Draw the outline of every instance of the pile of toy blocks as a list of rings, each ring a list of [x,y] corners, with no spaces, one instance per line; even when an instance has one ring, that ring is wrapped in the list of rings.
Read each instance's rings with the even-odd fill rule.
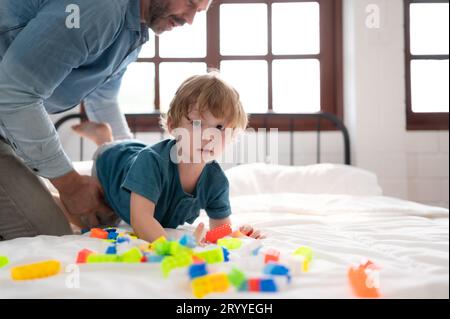
[[[191,289],[195,297],[201,298],[211,293],[228,291],[233,288],[237,291],[274,293],[286,287],[291,281],[291,276],[308,271],[312,256],[312,250],[307,247],[301,247],[291,255],[280,258],[280,252],[274,249],[263,250],[261,241],[247,237],[238,231],[232,231],[230,225],[224,225],[207,232],[205,238],[207,245],[199,246],[194,238],[190,235],[185,235],[177,241],[160,238],[150,244],[145,244],[138,247],[130,247],[131,242],[138,237],[132,234],[119,233],[117,229],[112,228],[91,230],[90,236],[106,241],[109,245],[105,252],[100,254],[87,249],[80,251],[77,257],[77,263],[115,263],[119,262],[132,263],[160,263],[161,270],[163,277],[168,278],[174,270],[181,270],[189,277]],[[256,275],[248,275],[242,269],[250,270]],[[230,265],[221,270],[219,266],[226,264]]]

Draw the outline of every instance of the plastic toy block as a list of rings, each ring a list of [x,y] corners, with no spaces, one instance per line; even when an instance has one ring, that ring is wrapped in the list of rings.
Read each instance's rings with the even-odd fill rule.
[[[108,239],[108,232],[102,229],[96,228],[92,228],[94,229],[91,229],[90,237],[95,238],[104,239]]]
[[[228,250],[224,247],[222,247],[223,254],[224,260],[224,262],[229,262],[229,256],[230,254]]]
[[[84,234],[90,232],[90,228],[83,228],[85,229],[81,229],[80,233],[83,235]]]
[[[260,290],[260,282],[261,280],[256,278],[252,278],[247,280],[248,287],[248,291],[253,292],[259,292]]]
[[[78,252],[76,263],[78,264],[81,263],[86,263],[87,261],[87,257],[92,254],[94,254],[94,252],[88,249],[84,249]]]
[[[195,255],[193,255],[192,258],[194,264],[201,263],[205,263],[205,260],[200,258],[201,257],[199,257]]]
[[[272,279],[261,279],[260,282],[260,291],[263,292],[276,292],[278,291],[275,281]]]
[[[189,269],[188,273],[191,280],[195,278],[204,276],[208,274],[208,273],[205,262],[201,264],[192,264],[189,268]]]
[[[98,254],[90,254],[87,258],[87,263],[116,263],[121,262],[121,260],[120,256],[116,255]]]
[[[275,262],[275,263],[279,261],[280,253],[280,252],[274,249],[269,249],[269,250],[265,252],[264,257],[264,261],[266,264],[270,262]]]
[[[144,254],[146,258],[146,262],[149,263],[161,263],[162,261],[165,257],[160,255],[156,255],[149,253],[144,253]]]
[[[236,238],[222,238],[217,241],[217,243],[218,245],[224,247],[229,250],[233,250],[238,249],[242,246],[242,242],[240,239]]]
[[[122,254],[121,255],[121,261],[127,263],[140,263],[142,259],[143,256],[141,252],[138,247],[133,247],[133,248]]]
[[[211,293],[218,292],[225,292],[229,289],[230,285],[226,273],[215,273],[193,279],[191,282],[191,286],[194,296],[198,298],[202,298],[207,295]]]
[[[156,247],[154,246],[157,245],[159,243],[163,242],[167,242],[167,239],[163,236],[160,237],[151,243],[152,247]]]
[[[161,264],[161,268],[164,277],[167,277],[173,269],[178,268],[186,267],[192,264],[192,256],[188,254],[183,252],[175,256],[168,256],[164,258]]]
[[[236,238],[244,237],[244,234],[243,234],[238,230],[233,232],[230,234],[231,237]]]
[[[116,241],[119,244],[125,243],[129,243],[131,242],[130,238],[126,237],[121,237],[119,236]]]
[[[108,227],[108,228],[103,229],[109,233],[115,233],[117,232],[117,228]]]
[[[217,248],[200,252],[196,252],[195,255],[209,264],[215,263],[219,263],[224,262],[224,256],[223,249],[220,247]]]
[[[26,280],[39,279],[48,277],[53,276],[59,273],[61,269],[61,263],[55,259],[47,261],[36,263],[15,267],[11,269],[11,275],[13,280]]]
[[[111,240],[117,240],[118,234],[117,232],[108,232],[108,239]]]
[[[117,248],[113,245],[111,246],[109,246],[106,251],[106,254],[110,254],[113,255],[117,254]]]
[[[7,265],[9,262],[8,258],[5,256],[0,256],[0,268],[1,268]]]
[[[152,251],[151,246],[151,244],[145,244],[143,245],[142,245],[139,247],[140,249],[143,253],[147,253]]]
[[[228,275],[228,279],[233,286],[239,289],[246,280],[245,274],[241,271],[238,269],[234,267],[230,272]]]
[[[312,261],[313,257],[313,252],[311,248],[306,246],[303,246],[294,251],[293,255],[299,255],[304,256],[305,259],[308,263]]]
[[[279,275],[283,276],[285,275],[289,275],[290,269],[282,265],[278,264],[270,263],[264,267],[263,273],[265,274],[272,275]]]
[[[232,230],[229,224],[225,224],[207,232],[205,237],[206,241],[212,243],[216,243],[218,239],[220,239],[229,235],[232,233]]]
[[[197,245],[196,241],[193,235],[186,234],[182,236],[182,237],[179,241],[179,243],[183,246],[190,248],[195,248]]]
[[[354,292],[358,297],[367,298],[376,298],[380,297],[378,282],[379,267],[369,260],[363,260],[360,264],[351,266],[348,271],[348,276],[350,284]]]

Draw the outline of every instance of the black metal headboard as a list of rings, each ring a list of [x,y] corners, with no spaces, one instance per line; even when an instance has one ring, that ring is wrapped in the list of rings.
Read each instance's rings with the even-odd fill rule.
[[[297,130],[295,128],[302,121],[312,121],[316,124],[308,129],[314,131],[315,131],[317,136],[316,145],[316,162],[321,164],[321,133],[326,130],[325,127],[333,126],[333,130],[338,130],[342,133],[344,148],[344,163],[347,165],[351,165],[351,150],[349,132],[341,119],[334,115],[329,113],[317,112],[319,113],[307,113],[285,114],[270,113],[270,119],[275,121],[278,119],[288,120],[290,123],[291,130],[287,129],[286,131],[290,133],[290,164],[294,166],[294,150],[295,146],[294,139],[294,134]],[[156,114],[135,114],[128,116],[127,114],[127,120],[130,126],[131,130],[135,135],[139,130],[139,119],[152,119],[155,124],[145,126],[145,131],[148,132],[162,133],[161,128],[157,125],[160,115],[155,113]],[[56,130],[59,130],[62,125],[68,121],[75,119],[86,120],[86,115],[82,114],[70,114],[59,119],[55,124]],[[267,114],[252,114],[250,117],[252,125],[252,119],[256,122],[264,122],[267,126]],[[81,160],[83,155],[83,143],[80,143],[80,154]]]

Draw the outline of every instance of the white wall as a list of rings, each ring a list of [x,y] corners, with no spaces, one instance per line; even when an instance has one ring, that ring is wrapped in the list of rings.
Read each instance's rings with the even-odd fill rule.
[[[353,165],[376,172],[385,195],[392,196],[438,206],[449,207],[449,140],[448,131],[440,132],[406,132],[403,8],[403,0],[344,0],[344,24],[345,121],[351,133]],[[295,133],[294,164],[301,165],[315,163],[315,133]],[[323,162],[343,163],[343,146],[341,134],[336,133],[325,133],[323,137]],[[61,137],[70,157],[74,160],[79,160],[79,141],[66,126],[61,132]],[[367,28],[365,21],[367,16],[366,9],[371,3],[379,6],[381,17],[380,28],[374,29]],[[279,133],[279,164],[290,164],[289,133]],[[136,136],[149,144],[159,140],[159,134],[142,134]],[[92,143],[86,141],[84,159],[90,159],[95,148]]]
[[[352,136],[354,158],[357,166],[371,170],[378,175],[385,194],[429,204],[448,207],[449,163],[449,140],[448,131],[418,132],[406,132],[405,89],[403,0],[344,0],[345,94],[345,119]],[[366,8],[374,3],[380,10],[380,28],[368,28],[366,24]]]

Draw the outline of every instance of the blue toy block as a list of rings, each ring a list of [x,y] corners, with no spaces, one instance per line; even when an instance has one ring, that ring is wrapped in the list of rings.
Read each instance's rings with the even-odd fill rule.
[[[126,237],[119,237],[117,238],[117,242],[118,244],[125,243],[129,243],[130,241],[130,239]]]
[[[197,245],[195,238],[191,235],[186,234],[182,236],[182,237],[179,241],[180,244],[186,247],[193,248],[195,248]]]
[[[115,246],[109,246],[106,251],[106,254],[110,255],[114,255],[117,254],[117,250]]]
[[[152,253],[144,253],[145,258],[146,256],[147,262],[148,263],[161,263],[165,256],[150,254]]]
[[[116,232],[109,232],[108,235],[108,239],[111,240],[116,240],[119,234]]]
[[[222,247],[224,259],[224,262],[228,262],[229,260],[229,254],[230,254],[228,250],[226,248]]]
[[[245,280],[238,289],[239,292],[247,292],[248,290],[248,280]]]
[[[115,228],[107,228],[103,230],[107,231],[109,233],[113,233],[117,232],[117,229]]]
[[[265,266],[263,272],[265,273],[263,274],[276,275],[281,275],[281,276],[285,275],[289,275],[290,269],[282,265],[274,263],[270,263]]]
[[[189,276],[191,280],[195,278],[207,275],[208,271],[207,273],[206,264],[204,263],[200,264],[194,264],[189,267]]]
[[[250,253],[254,256],[257,256],[258,255],[261,248],[262,247],[259,247],[255,249]]]
[[[276,292],[278,291],[274,280],[272,279],[261,279],[260,282],[260,291],[263,292]]]
[[[84,234],[90,232],[90,228],[83,228],[85,229],[81,229],[81,234]]]

